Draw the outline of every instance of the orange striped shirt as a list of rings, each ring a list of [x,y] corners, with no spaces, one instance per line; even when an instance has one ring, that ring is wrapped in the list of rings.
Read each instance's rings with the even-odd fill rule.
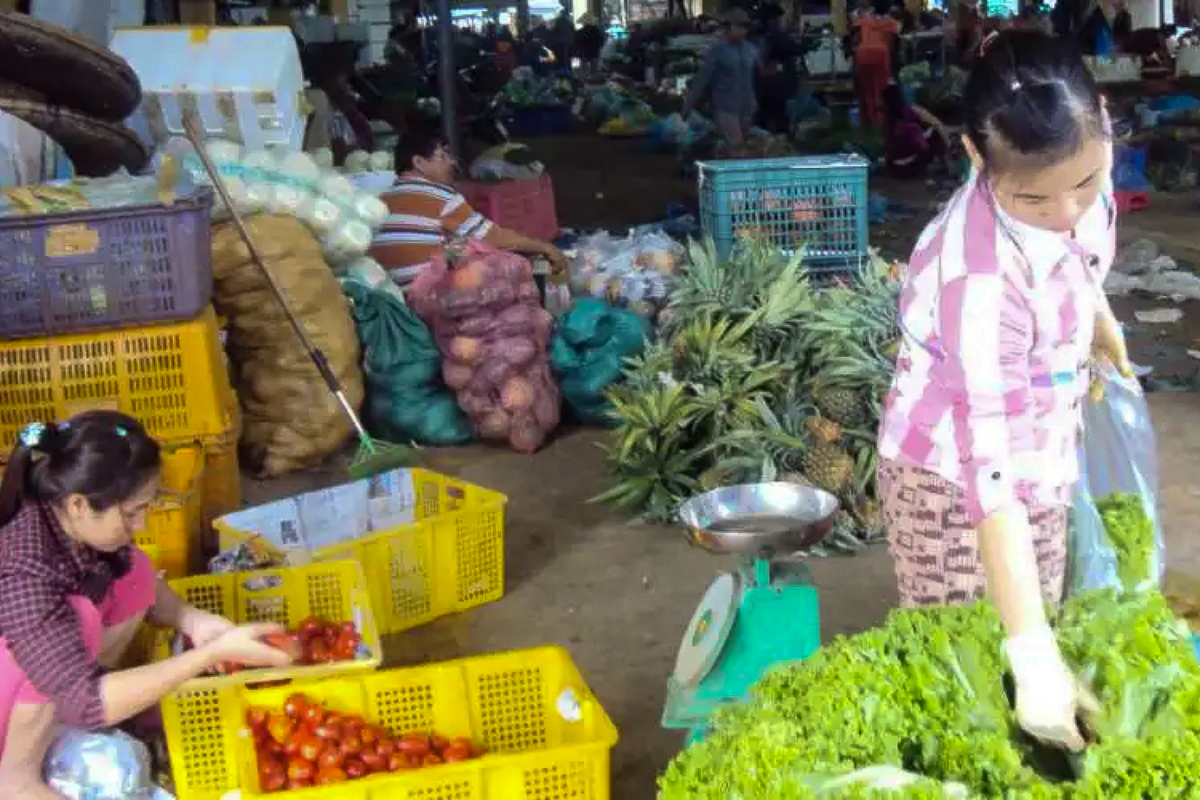
[[[373,241],[369,254],[400,284],[410,283],[420,271],[448,241],[463,238],[484,238],[491,230],[494,224],[473,209],[455,188],[431,181],[411,173],[401,175],[392,189],[381,196],[390,213]]]

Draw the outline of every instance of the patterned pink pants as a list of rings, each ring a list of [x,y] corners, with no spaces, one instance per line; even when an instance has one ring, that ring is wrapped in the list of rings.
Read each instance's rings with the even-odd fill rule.
[[[961,490],[957,486],[926,470],[894,461],[881,460],[878,472],[879,499],[898,578],[901,607],[965,604],[984,596],[986,583],[975,531],[968,521]],[[1030,516],[1042,590],[1047,600],[1054,603],[1061,602],[1065,584],[1068,522],[1067,508],[1034,509]]]

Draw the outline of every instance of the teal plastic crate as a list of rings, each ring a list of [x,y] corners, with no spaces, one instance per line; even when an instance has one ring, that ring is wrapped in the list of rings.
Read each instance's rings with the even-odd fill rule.
[[[758,234],[787,252],[805,246],[809,267],[818,272],[846,272],[856,270],[868,253],[868,160],[855,155],[831,155],[762,159],[710,161],[698,163],[698,187],[702,229],[714,241],[721,257],[727,257],[739,234]]]

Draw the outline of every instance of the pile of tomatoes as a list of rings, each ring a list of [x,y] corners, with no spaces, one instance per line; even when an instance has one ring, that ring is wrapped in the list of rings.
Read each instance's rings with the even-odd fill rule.
[[[264,637],[263,641],[273,647],[289,653],[295,665],[305,666],[357,660],[362,644],[362,638],[354,622],[349,621],[340,623],[309,616],[292,630],[283,634],[274,634]],[[217,671],[223,674],[237,673],[247,669],[246,665],[229,662],[220,664]],[[191,649],[192,643],[186,638],[183,643],[185,649]]]
[[[250,709],[247,713],[247,722],[255,743],[260,791],[268,793],[285,790],[336,784],[378,773],[393,773],[423,767],[470,760],[483,754],[468,738],[449,739],[424,732],[411,732],[395,737],[379,725],[369,723],[359,716],[331,711],[300,692],[288,696],[282,710]]]

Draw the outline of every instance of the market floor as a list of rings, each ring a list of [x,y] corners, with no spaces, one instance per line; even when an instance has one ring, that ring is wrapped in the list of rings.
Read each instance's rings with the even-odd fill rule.
[[[596,445],[604,434],[594,430],[567,431],[535,457],[480,446],[427,452],[426,466],[505,493],[509,498],[506,533],[506,595],[501,601],[393,638],[387,645],[389,666],[547,644],[566,646],[622,735],[612,758],[612,797],[616,800],[648,800],[655,796],[655,778],[682,745],[682,735],[659,727],[666,682],[683,629],[709,582],[729,562],[688,547],[676,529],[639,523],[586,501],[607,485],[603,457]],[[671,160],[644,156],[630,142],[621,145],[640,171],[624,172],[610,145],[600,158],[568,159],[566,145],[546,156],[559,187],[559,208],[564,224],[614,225],[654,221],[688,184],[673,177]],[[1165,522],[1171,568],[1200,578],[1200,537],[1193,535],[1194,520],[1200,519],[1200,480],[1193,476],[1200,459],[1200,395],[1170,392],[1150,395],[1159,440]],[[821,594],[822,633],[825,637],[861,630],[878,622],[895,602],[894,578],[887,550],[879,546],[855,557],[816,560],[811,566]],[[335,464],[330,469],[266,483],[246,481],[246,502],[256,503],[343,481],[345,473]],[[1183,342],[1200,334],[1198,314],[1165,336]],[[1138,360],[1142,342],[1161,344],[1164,334],[1130,340]],[[1186,222],[1165,220],[1161,230],[1185,234]],[[1161,242],[1182,261],[1186,242]],[[1137,221],[1138,230],[1156,228],[1149,213]]]

